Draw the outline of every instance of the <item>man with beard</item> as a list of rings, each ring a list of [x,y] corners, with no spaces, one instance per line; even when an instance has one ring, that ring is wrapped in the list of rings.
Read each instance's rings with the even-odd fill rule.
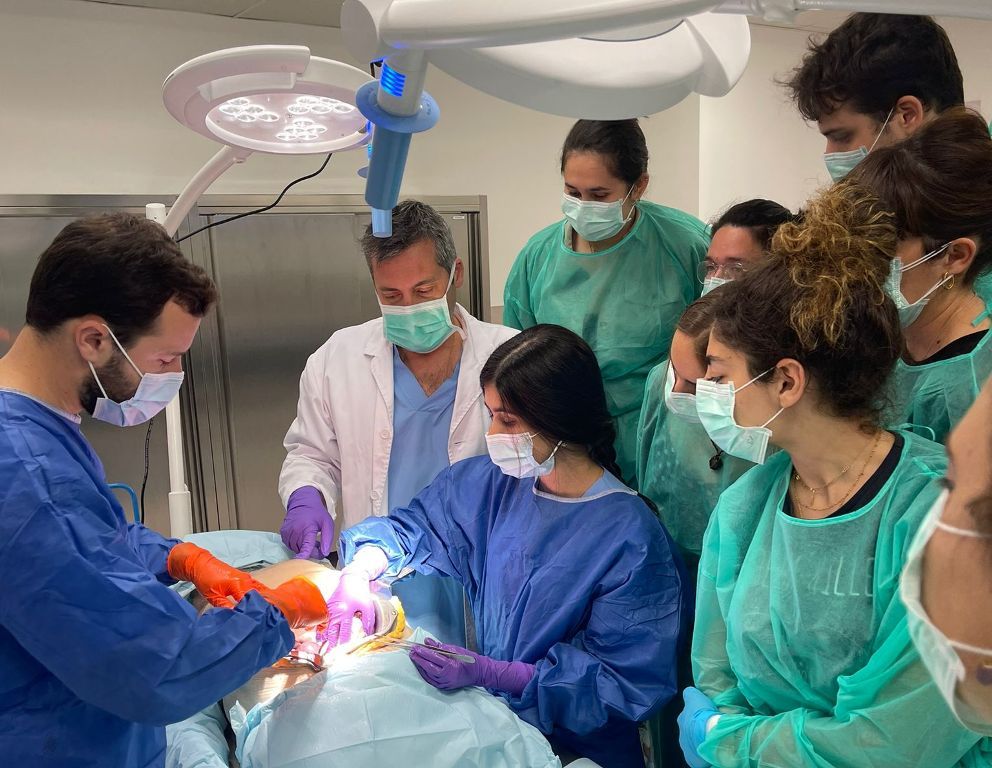
[[[177,394],[183,379],[181,361],[218,294],[207,273],[187,261],[161,226],[130,214],[114,213],[76,221],[66,226],[40,258],[31,282],[24,328],[0,363],[0,638],[0,761],[6,765],[143,767],[164,765],[165,724],[182,720],[235,689],[294,647],[292,628],[316,625],[327,619],[326,603],[315,585],[301,578],[271,590],[192,544],[167,539],[140,524],[130,524],[106,483],[101,463],[80,431],[80,412],[123,428],[148,421]],[[226,606],[200,615],[168,585],[178,580],[191,580],[213,605]]]

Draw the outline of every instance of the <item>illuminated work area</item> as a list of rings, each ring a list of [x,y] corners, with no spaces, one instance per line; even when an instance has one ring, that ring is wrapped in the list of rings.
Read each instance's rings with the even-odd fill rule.
[[[502,0],[8,0],[0,8],[4,167],[0,191],[0,746],[3,765],[180,768],[347,766],[654,768],[765,766],[992,768],[992,499],[988,430],[992,412],[992,76],[987,65],[992,13],[988,0]]]

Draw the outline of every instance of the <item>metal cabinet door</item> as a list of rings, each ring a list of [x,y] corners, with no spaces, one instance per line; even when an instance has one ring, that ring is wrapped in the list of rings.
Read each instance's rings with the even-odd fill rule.
[[[279,213],[252,217],[211,230],[211,265],[221,296],[217,325],[222,359],[221,372],[229,444],[211,439],[214,463],[228,464],[222,453],[228,451],[236,520],[206,520],[209,527],[232,525],[251,530],[277,530],[284,514],[277,492],[278,475],[284,458],[283,438],[296,414],[300,376],[309,356],[337,329],[361,323],[378,316],[378,307],[367,269],[358,244],[353,214],[307,213]]]

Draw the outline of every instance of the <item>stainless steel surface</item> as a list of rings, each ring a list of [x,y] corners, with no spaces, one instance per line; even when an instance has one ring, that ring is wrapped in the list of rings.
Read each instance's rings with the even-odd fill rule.
[[[301,373],[309,356],[336,330],[375,318],[380,313],[359,240],[370,220],[362,196],[296,196],[274,211],[213,228],[189,240],[189,257],[209,270],[217,282],[222,297],[219,312],[205,322],[189,360],[197,386],[194,396],[197,428],[199,508],[205,512],[197,527],[210,529],[234,527],[258,530],[277,530],[284,512],[277,494],[278,475],[285,453],[281,442],[295,415]],[[488,271],[478,245],[483,235],[479,229],[482,198],[427,198],[449,222],[457,251],[465,263],[466,277],[457,299],[476,315],[488,314],[478,276]],[[187,221],[187,230],[269,202],[266,198],[207,196]]]
[[[206,318],[184,364],[188,376],[182,392],[188,481],[193,495],[195,529],[235,528],[277,530],[283,513],[275,488],[283,457],[282,440],[295,414],[299,377],[307,358],[336,330],[378,316],[378,307],[358,240],[368,220],[367,207],[360,195],[313,195],[290,197],[276,210],[211,229],[182,243],[186,255],[209,270],[220,286],[221,305]],[[125,209],[143,215],[145,202],[171,203],[175,196],[0,196],[0,327],[15,335],[22,325],[29,281],[38,256],[65,224],[78,216],[102,210]],[[466,281],[457,298],[475,315],[489,316],[484,196],[420,197],[445,215],[466,268]],[[83,430],[104,462],[108,479],[141,488],[145,429],[118,429],[86,418]],[[168,533],[168,480],[164,417],[156,419],[152,435],[150,472],[146,502],[147,524]],[[272,202],[270,196],[205,196],[188,217],[180,235],[204,223]],[[0,355],[8,348],[0,330]]]

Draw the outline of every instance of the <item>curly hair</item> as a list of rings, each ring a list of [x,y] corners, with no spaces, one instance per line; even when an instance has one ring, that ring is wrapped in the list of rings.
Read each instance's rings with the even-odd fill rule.
[[[871,192],[847,180],[828,189],[810,202],[801,221],[782,224],[773,238],[768,259],[736,281],[721,287],[721,299],[714,311],[713,336],[745,356],[752,377],[768,371],[784,358],[796,359],[805,367],[823,408],[835,416],[860,419],[866,426],[880,423],[884,388],[903,346],[897,309],[884,289],[898,241],[891,216]]]

